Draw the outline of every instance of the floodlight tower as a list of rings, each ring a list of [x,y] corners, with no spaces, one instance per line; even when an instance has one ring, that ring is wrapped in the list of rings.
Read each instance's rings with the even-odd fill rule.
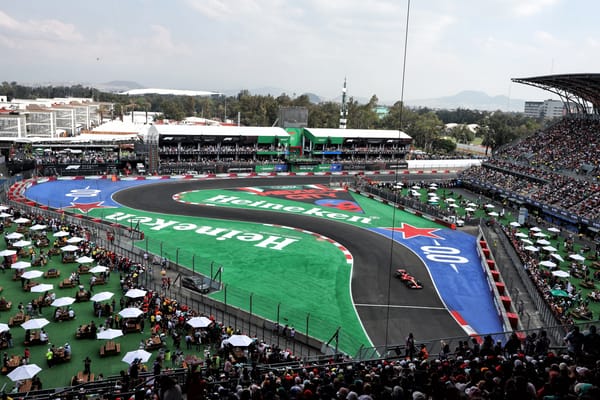
[[[342,129],[346,129],[347,121],[347,112],[348,114],[347,105],[347,85],[346,87],[347,80],[345,76],[342,93],[342,100],[340,112],[339,128]]]

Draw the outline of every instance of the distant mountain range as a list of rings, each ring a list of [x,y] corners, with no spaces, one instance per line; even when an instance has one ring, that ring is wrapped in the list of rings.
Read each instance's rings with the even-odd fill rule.
[[[491,96],[481,91],[465,90],[454,95],[436,98],[406,100],[406,104],[411,107],[425,107],[435,109],[454,109],[459,108],[492,111],[498,110],[507,111],[523,112],[524,108],[524,100],[520,99],[513,99],[503,95]],[[265,96],[269,95],[276,97],[285,94],[293,98],[302,95],[307,95],[312,103],[318,103],[326,101],[341,102],[341,96],[331,99],[326,98],[314,93],[296,93],[277,87],[262,87],[248,90],[251,94]],[[114,81],[91,85],[100,90],[114,92],[122,92],[133,89],[143,89],[145,86],[133,81],[128,81],[116,80]],[[236,96],[242,89],[232,89],[230,90],[219,91],[227,96]],[[367,103],[369,98],[355,97],[353,98],[360,103]],[[398,100],[379,101],[379,103],[385,105],[390,105]]]
[[[407,106],[420,107],[426,107],[436,109],[457,109],[457,108],[482,110],[489,111],[495,111],[497,110],[523,112],[525,100],[519,99],[512,99],[504,95],[490,96],[483,92],[479,91],[468,91],[462,91],[455,95],[437,98],[408,100],[406,102]]]

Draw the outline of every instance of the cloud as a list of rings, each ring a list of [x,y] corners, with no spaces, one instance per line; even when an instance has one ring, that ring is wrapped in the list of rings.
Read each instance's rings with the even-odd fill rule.
[[[66,23],[56,19],[24,20],[20,21],[0,10],[0,32],[12,36],[16,39],[28,41],[38,41],[51,42],[55,41],[68,42],[77,42],[83,40],[83,35],[79,33],[74,25]]]
[[[153,51],[158,51],[162,54],[188,54],[192,51],[185,43],[181,42],[175,43],[172,38],[170,30],[163,26],[155,24],[150,27],[155,34],[150,38],[150,42],[152,45]]]
[[[233,20],[244,17],[248,15],[255,15],[259,11],[267,8],[260,5],[255,0],[233,0],[229,1],[223,0],[186,0],[187,4],[202,15],[209,19],[218,21]],[[260,2],[268,6],[269,2]]]
[[[554,5],[558,4],[559,0],[513,0],[513,12],[518,16],[525,17],[529,17],[537,14],[546,10]]]

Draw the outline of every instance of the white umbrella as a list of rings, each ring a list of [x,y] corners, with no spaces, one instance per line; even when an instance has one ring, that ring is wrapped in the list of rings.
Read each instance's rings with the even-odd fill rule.
[[[460,206],[454,203],[450,203],[449,205],[448,203],[448,207],[455,208],[461,207]]]
[[[540,239],[535,242],[538,244],[544,246],[550,245],[552,243],[547,240],[543,239]]]
[[[539,250],[539,248],[534,246],[530,246],[532,245],[524,247],[524,249],[532,252],[538,252]]]
[[[51,306],[56,307],[61,307],[68,306],[74,303],[76,299],[71,297],[62,297],[55,299],[51,304]]]
[[[80,237],[74,236],[76,237],[72,237],[68,239],[67,238],[67,243],[71,244],[75,244],[85,240],[86,239],[84,239]]]
[[[65,252],[73,252],[78,250],[79,248],[78,246],[72,245],[68,245],[61,248],[61,250]]]
[[[418,190],[422,188],[418,185],[415,185],[410,188],[413,188],[411,189]]]
[[[204,328],[209,326],[213,322],[209,318],[202,316],[198,317],[194,317],[185,322],[193,328]]]
[[[34,318],[36,319],[31,319],[27,321],[20,325],[23,329],[29,330],[40,329],[44,327],[50,323],[51,322],[44,318]]]
[[[53,289],[54,288],[53,284],[39,284],[35,286],[34,286],[29,290],[32,292],[37,293],[41,293],[49,291]]]
[[[88,256],[83,256],[81,257],[80,257],[75,260],[77,263],[84,264],[91,263],[95,261],[94,259]]]
[[[546,267],[550,268],[554,268],[558,265],[552,261],[546,260],[539,263],[539,264]]]
[[[31,225],[30,230],[36,231],[39,230],[43,230],[47,228],[47,225],[37,224],[36,224],[32,226]]]
[[[136,318],[143,314],[143,312],[141,309],[133,307],[129,307],[124,309],[119,312],[119,315],[124,318]]]
[[[556,259],[561,262],[564,262],[565,261],[560,254],[554,253],[550,255],[552,256],[550,257],[552,257]]]
[[[18,261],[12,264],[11,265],[11,269],[22,269],[26,268],[31,267],[31,263],[30,262],[22,261]]]
[[[0,212],[0,218],[5,218],[12,217],[12,215],[8,213],[4,212]]]
[[[470,207],[466,207],[468,208],[465,208],[465,211],[471,212],[475,211],[475,209]]]
[[[437,197],[437,194],[435,192],[431,192],[427,194],[429,197]]]
[[[471,202],[466,205],[469,207],[477,207],[478,205],[474,203]]]
[[[9,324],[1,323],[0,324],[0,333],[8,331],[11,328],[7,325]]]
[[[22,218],[15,219],[14,222],[18,224],[22,224],[29,223],[31,220],[27,218],[21,217]]]
[[[107,329],[97,333],[97,339],[101,339],[110,340],[114,339],[118,337],[123,336],[123,334],[122,330],[116,329]]]
[[[520,227],[521,225],[521,224],[515,221],[511,221],[509,225],[513,227]]]
[[[9,209],[11,207],[4,205],[0,205],[0,211],[5,211]]]
[[[553,271],[552,274],[553,275],[557,277],[564,278],[566,278],[570,276],[569,272],[562,270],[555,270],[557,271]]]
[[[530,228],[530,230],[536,232],[540,232],[541,230],[541,228],[537,227],[534,227]]]
[[[97,265],[89,270],[90,273],[100,273],[108,271],[109,268],[105,266],[99,265]]]
[[[492,204],[487,204],[486,203],[485,208],[494,208],[496,207]]]
[[[11,240],[21,239],[23,236],[24,235],[18,232],[11,232],[5,236],[6,239]]]
[[[44,272],[37,270],[31,270],[24,272],[21,276],[21,278],[28,279],[35,279],[40,277],[44,275]]]
[[[453,203],[456,201],[454,198],[448,198],[447,197],[446,202]]]
[[[69,232],[63,231],[59,231],[53,234],[54,237],[62,237],[69,236],[70,234]]]
[[[518,232],[514,234],[516,235],[514,236],[522,238],[527,238],[528,236],[528,235],[522,232]]]
[[[246,347],[250,345],[254,340],[248,336],[246,335],[233,335],[226,339],[225,339],[228,343],[235,347]]]
[[[572,254],[568,256],[570,258],[577,261],[585,261],[585,257],[584,257],[579,254]]]
[[[521,241],[526,244],[529,245],[533,245],[533,242],[530,240],[525,238],[521,238]]]
[[[550,245],[543,247],[543,251],[544,250],[548,252],[554,252],[558,251],[557,248],[554,247]]]
[[[547,230],[551,232],[557,233],[561,232],[559,231],[561,230],[555,227],[551,227],[547,229]]]
[[[96,294],[90,298],[91,301],[96,302],[100,302],[105,301],[111,299],[114,295],[114,293],[105,291],[106,292],[101,292]]]
[[[542,232],[538,232],[533,235],[533,236],[538,237],[542,237],[540,238],[547,237],[547,235]]]
[[[129,351],[122,359],[122,361],[128,363],[128,364],[132,364],[136,359],[143,363],[147,362],[150,358],[152,354],[142,349],[137,349],[139,350]]]
[[[42,370],[38,365],[34,364],[25,364],[27,365],[22,365],[16,368],[6,376],[14,382],[26,380],[31,379],[38,373]]]
[[[143,297],[146,295],[147,291],[133,288],[134,289],[129,289],[125,294],[126,297],[133,298],[138,298]]]
[[[499,216],[499,214],[497,212],[493,211],[487,214],[490,216]]]
[[[24,247],[29,246],[33,243],[31,241],[21,240],[17,241],[12,244],[14,247]]]

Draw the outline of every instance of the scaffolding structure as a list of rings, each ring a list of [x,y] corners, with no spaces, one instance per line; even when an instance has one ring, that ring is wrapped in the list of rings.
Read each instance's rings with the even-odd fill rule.
[[[27,126],[27,135],[34,137],[44,137],[51,138],[56,136],[56,124],[55,115],[52,110],[41,110],[31,110],[25,113]]]
[[[77,132],[76,115],[76,108],[69,106],[62,106],[58,107],[54,106],[53,110],[55,114],[56,126],[56,132],[64,132],[64,136],[75,136]]]
[[[21,138],[26,137],[26,116],[22,114],[4,114],[0,116],[0,137],[15,138]]]

